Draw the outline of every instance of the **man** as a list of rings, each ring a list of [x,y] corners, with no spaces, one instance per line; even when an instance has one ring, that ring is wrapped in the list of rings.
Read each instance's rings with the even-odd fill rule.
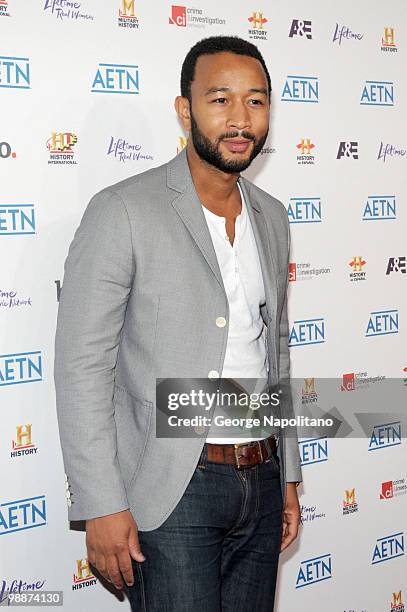
[[[289,436],[283,429],[270,436],[224,438],[186,437],[156,437],[156,380],[172,378],[217,380],[221,377],[267,379],[269,386],[289,377],[288,326],[286,301],[289,234],[287,214],[281,203],[240,176],[262,149],[268,134],[271,85],[267,67],[257,47],[237,37],[212,37],[198,42],[185,57],[181,75],[181,95],[174,101],[177,113],[189,137],[186,149],[166,164],[102,190],[89,203],[69,250],[59,308],[56,341],[55,375],[58,415],[67,483],[70,520],[86,520],[88,561],[106,578],[128,593],[133,610],[164,611],[272,611],[279,553],[296,538],[300,515],[296,486],[302,480],[296,431]]]

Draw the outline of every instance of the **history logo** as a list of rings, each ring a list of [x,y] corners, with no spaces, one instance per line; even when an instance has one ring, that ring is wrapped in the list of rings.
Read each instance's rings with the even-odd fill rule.
[[[308,138],[301,138],[300,142],[295,145],[298,151],[296,159],[298,165],[315,165],[315,156],[312,150],[317,146]]]
[[[393,592],[392,595],[391,608],[390,606],[389,612],[405,612],[405,608],[404,604],[402,600],[402,593],[400,589],[399,591]]]
[[[76,560],[76,573],[73,574],[72,589],[73,591],[81,589],[88,587],[93,586],[97,583],[97,579],[91,571],[89,562],[87,557]]]
[[[48,164],[67,165],[76,165],[77,161],[74,157],[75,153],[74,148],[79,138],[72,132],[52,132],[51,137],[46,141],[46,145],[49,152],[49,157]]]
[[[353,256],[353,258],[348,262],[348,266],[353,270],[349,274],[349,281],[354,282],[362,281],[366,280],[366,273],[363,267],[367,264],[366,260],[364,260],[362,256],[358,255],[359,256]]]
[[[15,439],[12,439],[10,458],[14,458],[23,456],[37,454],[38,448],[32,441],[32,424],[28,424],[22,425],[20,424],[16,426],[16,434]]]
[[[123,28],[134,29],[139,29],[139,20],[135,13],[135,0],[122,0],[119,2],[118,17],[118,26]]]
[[[250,23],[250,27],[248,31],[249,38],[257,40],[267,40],[267,29],[264,27],[268,20],[263,14],[263,13],[255,10],[248,19]]]
[[[11,16],[9,12],[8,3],[8,1],[6,0],[0,0],[0,17],[9,17]]]
[[[349,490],[345,490],[344,494],[344,498],[342,504],[343,516],[347,515],[352,514],[358,511],[358,504],[356,500],[355,487]]]
[[[395,45],[394,29],[393,27],[384,27],[384,33],[381,40],[381,51],[393,53],[398,51],[396,43]]]
[[[318,400],[318,394],[315,387],[315,378],[314,377],[310,378],[304,378],[304,383],[302,387],[301,394],[302,405],[306,405],[315,404]]]

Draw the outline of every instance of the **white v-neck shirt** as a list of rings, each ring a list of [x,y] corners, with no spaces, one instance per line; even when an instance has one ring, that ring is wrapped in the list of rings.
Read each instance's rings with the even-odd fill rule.
[[[225,217],[219,216],[202,206],[218,261],[229,304],[229,323],[227,343],[223,369],[221,374],[222,378],[262,378],[266,384],[268,368],[267,352],[265,338],[265,326],[260,313],[260,305],[265,304],[265,291],[257,247],[245,200],[238,182],[242,205],[241,213],[235,218],[235,235],[233,245],[229,241],[226,231]],[[228,443],[252,441],[265,438],[253,437],[209,437],[207,443]],[[218,409],[216,414],[223,414]]]

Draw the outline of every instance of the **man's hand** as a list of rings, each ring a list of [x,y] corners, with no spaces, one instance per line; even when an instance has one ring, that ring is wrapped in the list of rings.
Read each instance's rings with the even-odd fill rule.
[[[283,525],[282,538],[280,552],[289,546],[295,539],[297,537],[300,519],[300,508],[298,499],[296,483],[292,482],[286,482],[286,495],[285,506],[283,512]]]
[[[140,563],[146,559],[140,549],[137,525],[130,511],[126,510],[120,512],[92,519],[86,521],[86,542],[88,554],[88,560],[106,579],[114,584],[117,589],[123,589],[123,576],[128,586],[132,586],[134,582],[131,557]]]

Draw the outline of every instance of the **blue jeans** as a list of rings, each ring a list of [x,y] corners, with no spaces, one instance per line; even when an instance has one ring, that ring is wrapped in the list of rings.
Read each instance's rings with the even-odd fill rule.
[[[131,587],[124,586],[134,612],[273,612],[282,529],[282,502],[279,469],[279,459],[275,453],[266,463],[238,469],[233,465],[207,461],[207,444],[205,444],[193,476],[175,509],[159,528],[151,531],[139,531],[140,546],[146,560],[141,563],[132,560],[135,584]]]

